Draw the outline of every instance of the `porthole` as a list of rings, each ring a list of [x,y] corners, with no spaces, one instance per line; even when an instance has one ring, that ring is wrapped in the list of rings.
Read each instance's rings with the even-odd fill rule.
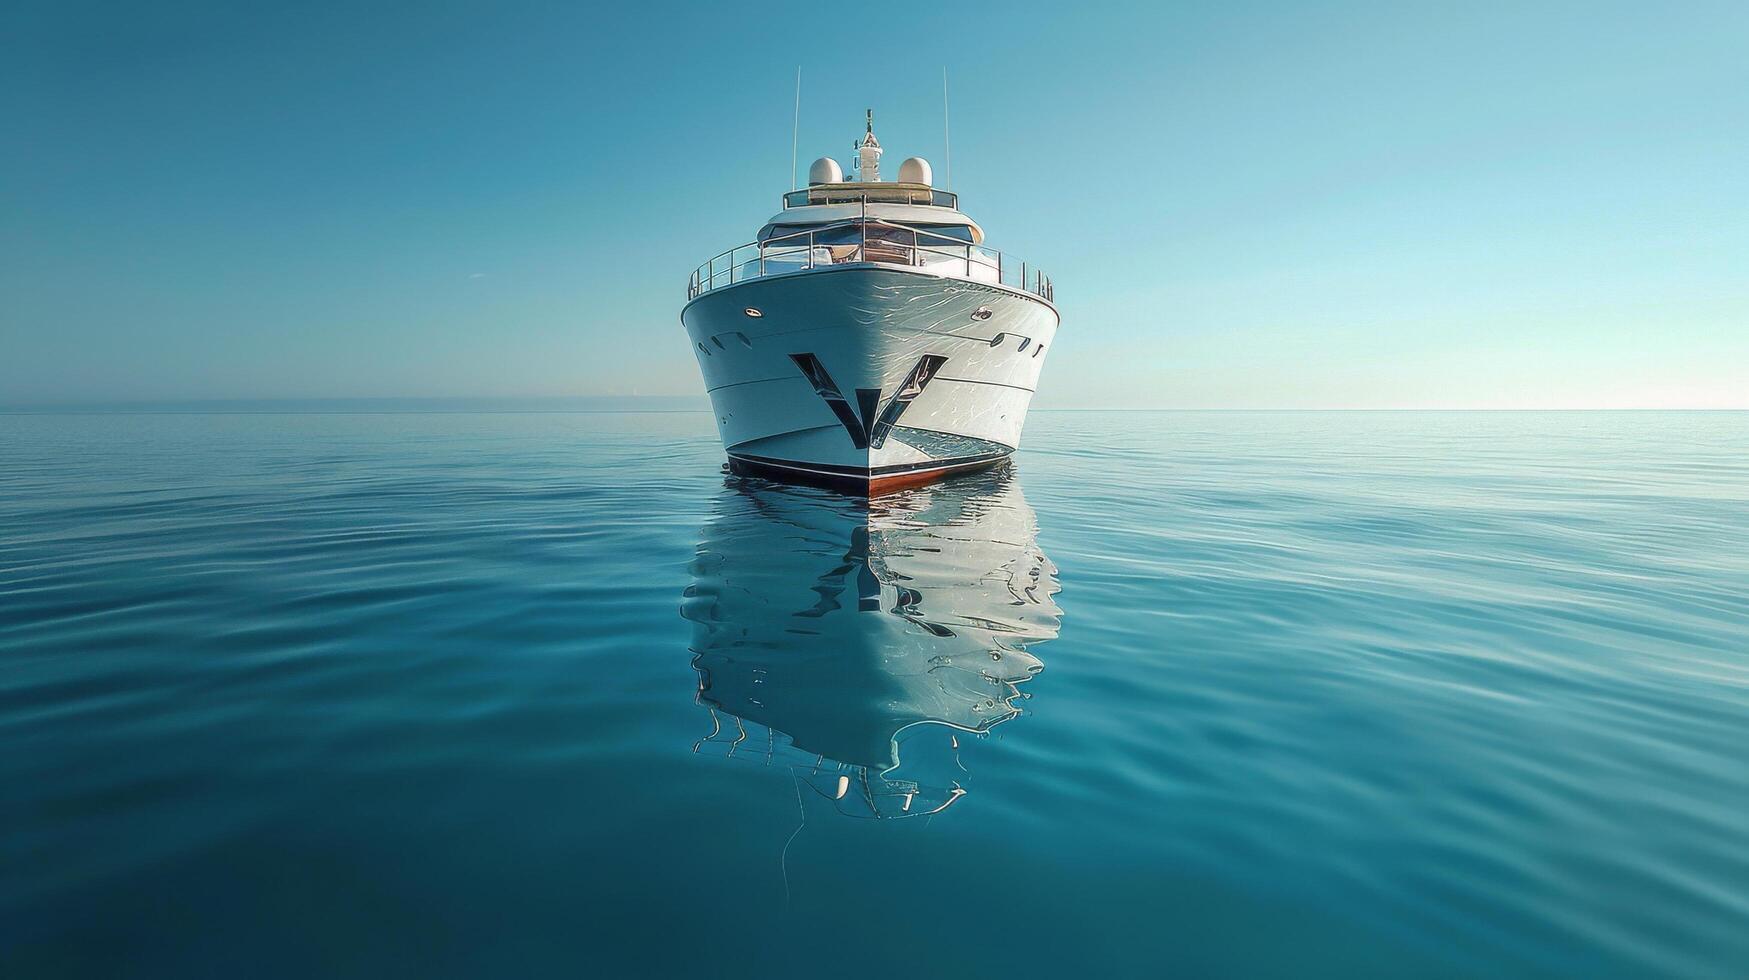
[[[976,321],[985,321],[989,319],[993,316],[993,310],[986,306],[981,306],[971,313],[971,318]]]
[[[1017,347],[1017,351],[1026,351],[1031,343],[1031,337],[1023,337]]]
[[[764,315],[762,311],[756,308],[749,307],[744,309],[744,314],[750,318],[760,318]]]
[[[701,341],[697,345],[700,352],[707,356],[711,356],[711,352]]]
[[[726,350],[720,335],[711,338],[718,348]]]
[[[1044,349],[1044,345],[1040,344],[1037,348],[1035,348],[1032,356],[1036,358],[1041,355]]]

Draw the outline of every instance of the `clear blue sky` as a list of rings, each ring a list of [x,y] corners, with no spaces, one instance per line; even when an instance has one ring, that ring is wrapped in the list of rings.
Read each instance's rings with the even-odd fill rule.
[[[801,158],[846,151],[870,105],[888,155],[942,158],[940,67],[952,68],[954,187],[995,244],[1050,271],[1066,318],[1040,393],[1040,406],[1283,407],[1749,407],[1749,3],[1718,3],[891,4],[350,4],[321,9],[175,1],[148,4],[12,3],[0,36],[0,403],[215,398],[696,394],[700,383],[677,317],[693,265],[754,233],[788,183],[793,70],[804,68]]]

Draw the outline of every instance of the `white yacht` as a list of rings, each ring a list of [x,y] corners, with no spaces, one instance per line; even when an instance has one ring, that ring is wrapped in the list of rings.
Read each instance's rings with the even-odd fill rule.
[[[930,164],[917,156],[901,163],[896,181],[883,181],[871,113],[849,179],[830,157],[811,164],[807,188],[790,192],[751,243],[721,252],[694,272],[681,318],[693,345],[731,467],[740,472],[873,494],[1003,462],[1017,449],[1027,409],[1059,323],[1050,279],[1032,265],[984,245],[984,230],[958,208],[956,195],[933,187]]]

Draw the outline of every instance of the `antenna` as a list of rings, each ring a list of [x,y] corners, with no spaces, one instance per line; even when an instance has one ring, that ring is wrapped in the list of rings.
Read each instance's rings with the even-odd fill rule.
[[[799,142],[799,101],[801,85],[801,66],[798,64],[796,71],[794,119],[792,130],[792,162],[790,186],[792,190],[796,187],[797,150]]]
[[[949,124],[948,79],[948,67],[943,65],[943,101],[944,123],[944,140],[945,160],[944,175],[947,190],[951,191],[952,187],[951,176],[951,144]]]

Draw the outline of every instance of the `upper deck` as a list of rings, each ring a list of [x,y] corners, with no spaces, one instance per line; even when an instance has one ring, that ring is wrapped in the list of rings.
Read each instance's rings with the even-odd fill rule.
[[[813,224],[723,251],[696,269],[688,282],[689,301],[711,291],[748,280],[849,264],[869,264],[905,267],[1026,292],[1054,304],[1054,284],[1041,270],[998,250],[907,224],[872,217]]]
[[[927,161],[913,156],[900,164],[898,181],[882,181],[878,167],[882,150],[873,133],[871,111],[864,138],[857,147],[856,179],[849,181],[835,159],[821,158],[810,165],[808,187],[783,194],[783,211],[772,217],[750,243],[726,250],[697,268],[688,283],[688,299],[746,280],[848,264],[900,266],[1021,291],[1053,304],[1054,292],[1050,279],[1034,266],[985,245],[983,229],[958,209],[957,194],[932,187],[932,171]]]
[[[792,191],[782,196],[785,210],[818,205],[843,204],[894,204],[935,207],[958,211],[957,195],[951,192],[935,189],[926,184],[894,182],[844,182],[813,185],[804,189]]]

